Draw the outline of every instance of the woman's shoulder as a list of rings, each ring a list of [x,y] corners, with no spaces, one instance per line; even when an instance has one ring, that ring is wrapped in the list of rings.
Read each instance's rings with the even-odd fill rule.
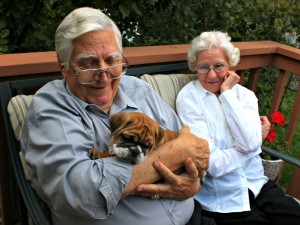
[[[198,92],[200,91],[199,88],[199,84],[198,86],[199,81],[197,80],[193,80],[189,82],[179,91],[179,92],[177,96],[177,98],[182,98],[186,96],[198,95],[197,96],[201,93]]]
[[[240,95],[243,94],[251,95],[255,95],[255,93],[251,90],[247,88],[246,87],[239,84],[238,84],[234,86],[233,91]]]
[[[196,90],[196,83],[199,81],[197,80],[191,80],[193,81],[189,81],[184,87],[183,85],[182,89],[178,92],[182,94],[183,93],[188,93],[192,92]]]

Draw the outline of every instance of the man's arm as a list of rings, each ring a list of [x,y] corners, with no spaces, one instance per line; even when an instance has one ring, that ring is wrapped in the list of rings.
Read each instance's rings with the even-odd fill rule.
[[[208,143],[203,139],[198,138],[192,134],[187,126],[184,126],[181,130],[178,138],[162,146],[157,150],[147,156],[146,160],[142,164],[133,165],[132,170],[132,175],[129,183],[123,191],[122,197],[132,194],[137,194],[136,190],[138,190],[140,195],[151,195],[154,191],[159,190],[161,196],[167,198],[184,199],[192,196],[199,190],[199,178],[207,168],[208,166],[209,152]],[[152,184],[162,178],[165,178],[166,183],[159,186],[147,186],[150,188],[145,188],[145,185],[139,186],[141,184]],[[171,173],[183,167],[185,167],[186,171],[185,173],[178,175]],[[170,170],[169,172],[166,168]]]

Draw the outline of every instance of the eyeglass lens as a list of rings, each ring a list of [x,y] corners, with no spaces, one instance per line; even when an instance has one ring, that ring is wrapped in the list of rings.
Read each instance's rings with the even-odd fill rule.
[[[224,64],[217,64],[211,67],[207,65],[201,65],[199,66],[197,71],[200,73],[206,74],[209,73],[210,70],[212,69],[217,73],[223,72],[226,68],[226,65]]]
[[[125,58],[123,56],[121,62],[120,59],[118,64],[110,65],[109,67],[105,68],[100,68],[84,69],[80,71],[77,75],[79,79],[79,82],[83,84],[91,84],[96,82],[98,78],[99,79],[102,79],[102,75],[105,73],[111,80],[115,79],[119,79],[120,77],[126,73],[127,69],[127,62]]]

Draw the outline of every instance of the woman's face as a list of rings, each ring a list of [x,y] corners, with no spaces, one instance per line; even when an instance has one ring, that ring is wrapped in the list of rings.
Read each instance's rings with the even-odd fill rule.
[[[84,34],[73,40],[73,51],[70,59],[71,69],[67,70],[62,69],[62,72],[73,94],[85,102],[98,105],[103,110],[108,113],[116,94],[120,79],[111,80],[108,74],[104,72],[98,77],[96,82],[92,84],[83,84],[75,74],[86,68],[107,68],[109,65],[109,60],[111,56],[119,52],[113,32],[110,30],[98,30],[100,31],[95,31]]]
[[[197,69],[198,79],[204,89],[211,92],[216,94],[219,95],[220,91],[221,85],[224,80],[225,75],[228,73],[229,65],[228,59],[223,49],[221,49],[216,47],[212,47],[212,48],[205,50],[202,51],[198,54],[197,59]]]

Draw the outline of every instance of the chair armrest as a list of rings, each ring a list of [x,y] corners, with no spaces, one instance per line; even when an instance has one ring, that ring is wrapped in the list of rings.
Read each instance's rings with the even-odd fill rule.
[[[300,168],[300,160],[287,155],[270,148],[262,145],[261,147],[264,152],[270,155],[279,159],[281,159],[288,163],[292,164]]]

